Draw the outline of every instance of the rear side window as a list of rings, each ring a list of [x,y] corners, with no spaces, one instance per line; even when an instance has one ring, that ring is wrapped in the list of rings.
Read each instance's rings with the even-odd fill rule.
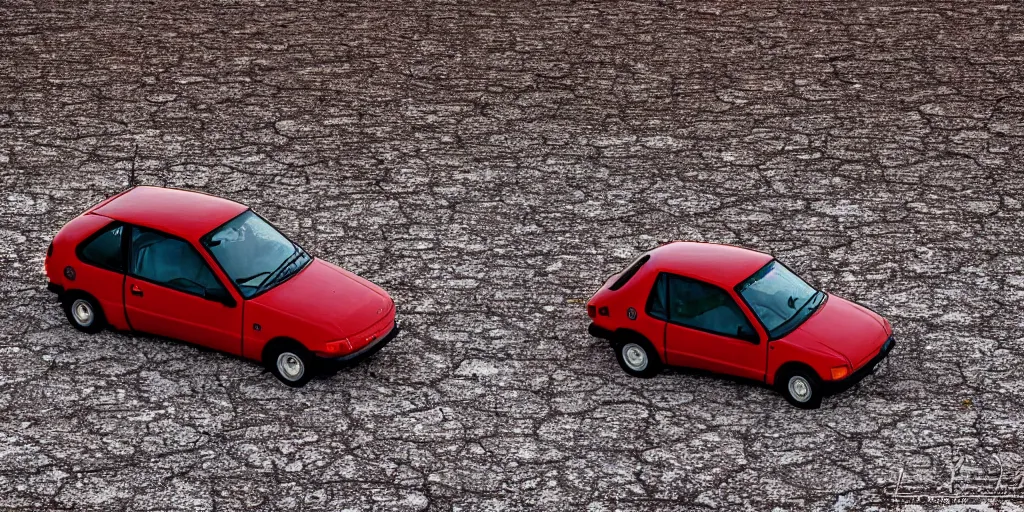
[[[96,234],[87,239],[85,243],[79,247],[78,256],[83,262],[106,269],[118,272],[124,271],[122,244],[123,225],[117,224],[112,226],[108,226]]]
[[[663,320],[667,320],[667,275],[662,273],[657,278],[649,296],[646,308],[647,313],[649,316]]]
[[[650,254],[645,254],[628,267],[627,269],[623,271],[619,278],[608,288],[613,291],[614,291],[619,289],[627,283],[640,269],[650,258]]]

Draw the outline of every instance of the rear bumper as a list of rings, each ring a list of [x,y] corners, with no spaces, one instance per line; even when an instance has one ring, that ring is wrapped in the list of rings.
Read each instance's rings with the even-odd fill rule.
[[[865,377],[873,373],[877,365],[890,354],[896,345],[895,339],[891,336],[886,343],[888,347],[885,347],[872,359],[845,379],[837,381],[828,381],[824,383],[825,387],[825,391],[829,394],[839,393],[848,390]]]
[[[614,334],[614,332],[599,326],[593,323],[591,323],[588,328],[588,332],[591,336],[607,340],[611,340]]]
[[[344,356],[323,358],[322,359],[336,363],[354,364],[367,358],[373,355],[396,337],[397,337],[401,330],[399,321],[396,317],[393,329],[385,335],[370,343],[358,350]]]

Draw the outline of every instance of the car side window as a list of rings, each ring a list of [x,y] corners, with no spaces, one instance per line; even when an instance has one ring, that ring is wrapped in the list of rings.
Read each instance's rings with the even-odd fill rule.
[[[663,320],[667,320],[667,278],[666,274],[660,274],[655,281],[647,301],[646,311],[649,316]]]
[[[669,278],[669,318],[672,322],[697,329],[727,336],[746,339],[750,338],[755,332],[749,321],[732,298],[724,291],[711,285],[694,280],[675,276]]]
[[[124,268],[123,260],[122,239],[123,225],[117,224],[113,226],[108,226],[90,238],[79,250],[79,258],[85,262],[99,267],[118,272],[123,272]]]
[[[167,236],[155,231],[132,226],[131,243],[131,273],[136,276],[176,290],[205,297],[227,292],[218,281],[210,268],[193,246],[185,241]]]

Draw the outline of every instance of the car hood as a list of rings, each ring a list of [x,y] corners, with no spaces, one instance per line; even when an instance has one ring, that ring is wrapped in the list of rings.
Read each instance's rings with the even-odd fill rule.
[[[338,338],[343,338],[368,328],[389,312],[393,304],[386,292],[370,282],[334,265],[319,259],[314,259],[301,271],[286,281],[254,299],[258,303],[305,322],[315,325],[332,333]]]
[[[803,338],[809,338],[848,359],[855,369],[859,367],[877,353],[886,340],[888,335],[881,317],[864,307],[830,294],[824,304],[797,329]]]

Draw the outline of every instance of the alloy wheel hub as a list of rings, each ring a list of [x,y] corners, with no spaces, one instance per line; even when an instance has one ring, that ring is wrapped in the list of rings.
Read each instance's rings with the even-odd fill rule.
[[[805,402],[811,397],[811,390],[809,382],[805,378],[798,376],[793,376],[788,383],[790,394],[797,400],[801,402]]]
[[[634,343],[629,343],[623,347],[623,358],[629,368],[635,371],[641,371],[645,369],[648,363],[646,352],[638,345]]]
[[[81,299],[76,299],[71,308],[73,317],[78,324],[84,327],[87,327],[92,324],[94,317],[93,311],[90,304],[86,301]]]
[[[304,373],[304,366],[301,359],[295,354],[288,352],[284,352],[277,357],[277,367],[282,376],[283,376],[289,380],[298,380]]]

